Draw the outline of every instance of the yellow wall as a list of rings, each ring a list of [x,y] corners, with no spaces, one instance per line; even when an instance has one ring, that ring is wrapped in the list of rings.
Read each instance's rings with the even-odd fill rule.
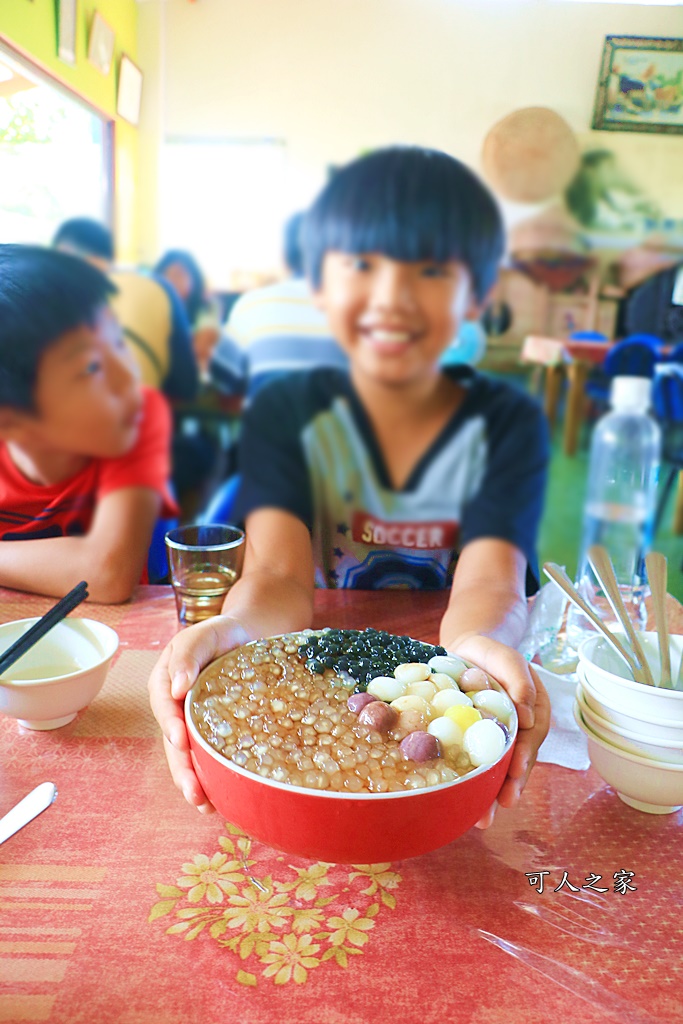
[[[139,228],[138,223],[139,199],[136,188],[139,162],[138,129],[116,117],[116,93],[120,55],[124,52],[137,63],[137,5],[135,0],[77,0],[76,64],[72,67],[57,57],[56,0],[3,0],[0,4],[0,39],[27,56],[32,57],[39,66],[115,121],[115,225],[118,259],[129,260],[137,258]],[[105,77],[87,59],[87,41],[95,8],[115,31],[115,54],[109,74]]]

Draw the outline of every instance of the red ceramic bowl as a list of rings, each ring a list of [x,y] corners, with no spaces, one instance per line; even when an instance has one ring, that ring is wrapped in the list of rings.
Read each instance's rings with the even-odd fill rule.
[[[201,736],[192,718],[191,707],[196,687],[188,693],[185,703],[185,716],[194,766],[204,791],[218,812],[253,838],[284,852],[310,859],[334,863],[373,863],[399,860],[427,853],[451,842],[469,830],[488,810],[496,798],[506,777],[517,734],[517,719],[515,714],[510,723],[511,738],[500,759],[491,765],[483,766],[452,782],[407,792],[351,794],[309,789],[272,781],[247,771],[220,755]]]

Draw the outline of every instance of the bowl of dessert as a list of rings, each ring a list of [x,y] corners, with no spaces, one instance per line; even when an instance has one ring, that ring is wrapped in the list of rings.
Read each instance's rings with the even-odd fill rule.
[[[452,842],[475,824],[490,809],[505,779],[519,728],[514,704],[500,685],[480,668],[433,645],[375,630],[323,629],[267,638],[232,650],[205,668],[186,697],[185,714],[194,766],[204,790],[219,812],[254,838],[285,852],[333,863],[375,863],[420,855]]]

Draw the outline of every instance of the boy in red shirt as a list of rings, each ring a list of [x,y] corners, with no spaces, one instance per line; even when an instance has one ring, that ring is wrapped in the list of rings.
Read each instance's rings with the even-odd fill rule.
[[[175,510],[167,489],[170,472],[170,417],[164,398],[156,391],[141,387],[118,324],[107,304],[114,287],[99,270],[72,256],[32,246],[0,245],[0,542],[0,585],[52,596],[63,596],[81,579],[87,579],[92,601],[113,604],[127,600],[143,574],[154,525],[159,514]]]

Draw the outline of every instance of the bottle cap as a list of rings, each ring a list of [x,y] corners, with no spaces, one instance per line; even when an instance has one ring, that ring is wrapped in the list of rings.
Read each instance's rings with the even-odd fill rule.
[[[651,402],[651,393],[652,381],[649,377],[626,376],[615,376],[612,381],[610,392],[610,404],[613,409],[620,411],[637,411],[644,412],[649,409]]]

